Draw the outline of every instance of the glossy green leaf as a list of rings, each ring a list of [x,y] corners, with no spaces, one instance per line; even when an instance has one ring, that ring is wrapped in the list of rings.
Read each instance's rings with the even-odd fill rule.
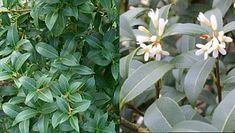
[[[215,63],[215,59],[211,58],[209,58],[206,60],[200,61],[193,65],[189,70],[185,78],[184,83],[184,89],[187,97],[191,104],[195,104],[196,101],[201,92],[208,77],[208,76],[212,70]]]
[[[235,21],[233,21],[229,23],[224,26],[223,29],[224,33],[225,33],[235,30]]]
[[[40,116],[38,122],[37,126],[40,133],[47,133],[48,132],[48,128],[50,121],[49,117],[46,115],[42,115],[44,116]]]
[[[69,111],[68,104],[66,100],[64,98],[60,97],[56,97],[56,102],[58,107],[61,111],[65,112],[65,113]]]
[[[53,97],[51,91],[49,89],[45,89],[43,90],[38,92],[38,98],[46,102],[52,103],[53,101]]]
[[[162,78],[163,75],[174,67],[173,65],[166,62],[153,61],[143,65],[136,70],[124,83],[121,88],[120,97],[121,105],[122,107],[124,103],[128,102],[133,99],[140,94],[146,90],[161,78]]]
[[[34,79],[24,76],[19,79],[19,80],[23,87],[28,90],[36,90],[36,81]]]
[[[16,105],[8,103],[4,103],[2,106],[2,110],[5,111],[3,112],[13,118],[15,118],[18,114],[20,112],[20,108]]]
[[[79,66],[74,67],[75,70],[78,74],[83,75],[89,75],[94,74],[93,70],[92,69],[88,67],[83,65],[79,65]]]
[[[0,72],[0,81],[3,80],[7,80],[12,78],[11,74],[7,72]]]
[[[152,131],[150,132],[169,132],[173,126],[174,126],[178,123],[185,120],[185,117],[182,111],[175,101],[174,101],[171,99],[166,97],[162,97],[157,100],[151,105],[148,108],[145,113],[144,118],[144,122],[147,127]],[[157,123],[159,124],[156,124]]]
[[[25,120],[19,123],[19,129],[21,133],[29,133],[29,128],[30,122],[28,118],[27,120]]]
[[[78,118],[75,116],[71,116],[69,120],[70,124],[73,128],[74,129],[79,133],[80,131],[80,129],[78,123]]]
[[[65,121],[69,118],[68,115],[64,114],[66,113],[58,112],[58,111],[54,113],[52,117],[52,121],[51,121],[53,128],[57,127],[57,126]]]
[[[7,38],[6,38],[8,42],[14,45],[16,45],[16,44],[19,40],[18,30],[17,29],[16,25],[13,25],[9,27],[7,34]]]
[[[36,116],[38,113],[39,112],[33,109],[29,109],[31,108],[27,109],[19,113],[16,117],[13,123],[13,126],[20,122],[31,118]]]
[[[82,100],[84,101],[74,103],[74,108],[72,113],[74,114],[86,111],[90,106],[91,102],[92,101],[86,100]]]
[[[235,90],[233,90],[225,96],[225,97],[222,101],[216,108],[214,111],[212,118],[212,125],[213,125],[218,128],[220,132],[231,132],[235,130],[234,121],[235,123],[235,103],[234,99],[235,95]]]
[[[15,66],[16,70],[18,71],[23,65],[26,61],[31,55],[30,53],[27,53],[20,55],[16,61]]]
[[[202,122],[198,121],[188,120],[186,121],[184,121],[179,123],[175,125],[171,131],[172,132],[218,132],[218,129],[217,129],[211,125],[207,123]]]
[[[39,42],[36,46],[36,51],[43,56],[49,58],[57,58],[58,57],[58,53],[56,49],[50,45],[42,42]]]
[[[58,17],[58,13],[56,12],[52,13],[47,14],[46,18],[45,19],[46,26],[47,26],[49,30],[51,30],[56,22]]]
[[[76,91],[82,87],[83,83],[81,82],[75,82],[71,84],[69,88],[69,92],[72,93],[76,92]]]

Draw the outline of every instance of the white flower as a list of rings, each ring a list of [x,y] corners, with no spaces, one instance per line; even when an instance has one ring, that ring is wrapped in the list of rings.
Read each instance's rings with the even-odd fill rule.
[[[230,37],[225,36],[223,31],[220,31],[218,34],[218,38],[221,43],[223,42],[227,42],[228,43],[233,41],[234,40]]]
[[[196,44],[196,47],[199,48],[201,48],[194,53],[198,56],[202,54],[204,54],[204,60],[206,60],[207,59],[209,54],[211,53],[210,49],[212,45],[212,41],[209,41],[208,43],[204,45],[202,44]]]
[[[155,13],[152,8],[149,13],[148,14],[148,15],[151,19],[153,23],[155,28],[157,28],[158,24],[159,14],[159,10],[157,7]]]
[[[233,5],[234,7],[235,9],[235,1]]]
[[[165,21],[163,18],[160,18],[159,21],[158,32],[158,36],[162,36],[163,33],[166,25],[168,22],[167,18]]]
[[[211,15],[210,17],[210,21],[207,17],[206,19],[205,15],[201,12],[200,12],[197,18],[198,20],[199,21],[204,24],[210,27],[214,30],[217,30],[217,23],[216,16],[215,15]]]
[[[150,57],[150,53],[152,48],[152,45],[146,45],[143,43],[141,43],[140,46],[142,49],[140,49],[137,53],[137,55],[141,55],[144,54],[144,60],[147,61],[148,61]]]
[[[206,24],[208,26],[212,25],[210,23],[210,22],[205,16],[202,12],[200,12],[197,18],[199,22],[200,21],[202,23]]]
[[[210,51],[213,51],[213,54],[212,54],[214,58],[217,58],[220,52],[222,55],[226,55],[225,44],[226,43],[219,43],[219,41],[215,38],[213,38],[212,41],[213,41],[212,46],[210,49]]]
[[[217,30],[217,23],[216,16],[215,15],[211,15],[210,20],[211,26],[213,30]]]
[[[169,52],[162,50],[162,48],[160,44],[156,45],[158,46],[155,46],[152,48],[150,54],[151,52],[151,58],[153,56],[154,57],[155,55],[155,59],[159,61],[160,60],[161,60],[162,55],[166,55],[165,56],[169,55]]]

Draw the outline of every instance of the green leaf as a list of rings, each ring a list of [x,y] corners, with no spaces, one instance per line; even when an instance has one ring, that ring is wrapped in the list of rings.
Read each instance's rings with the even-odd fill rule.
[[[209,58],[206,60],[200,61],[195,64],[191,67],[186,75],[184,83],[184,89],[187,97],[191,104],[195,104],[196,101],[201,92],[206,81],[208,76],[212,70],[215,62],[215,59],[213,58]]]
[[[69,85],[68,80],[64,75],[60,75],[59,80],[59,84],[61,88],[61,89],[65,90],[69,89]]]
[[[48,133],[48,128],[50,119],[49,119],[48,115],[42,115],[44,116],[40,116],[38,122],[37,126],[40,133]]]
[[[121,106],[121,108],[124,104],[125,103],[130,101],[140,94],[146,90],[155,83],[161,78],[163,77],[165,73],[166,73],[173,68],[173,65],[166,62],[160,61],[162,62],[156,61],[152,61],[154,62],[150,62],[141,66],[132,74],[128,78],[124,83],[121,88],[120,96]]]
[[[34,79],[24,76],[19,79],[19,80],[23,87],[28,90],[36,90],[36,81]]]
[[[36,91],[30,91],[27,95],[25,99],[25,103],[27,104],[30,100],[36,96],[37,96],[37,95]]]
[[[3,80],[7,80],[12,78],[11,74],[7,72],[0,72],[0,81]]]
[[[13,126],[20,122],[31,118],[36,116],[38,113],[39,112],[33,109],[28,108],[28,109],[25,110],[19,113],[16,117],[13,123]]]
[[[235,30],[235,21],[233,21],[227,24],[223,27],[222,31],[224,31],[224,33],[225,33]]]
[[[68,104],[66,100],[64,98],[60,97],[56,97],[56,102],[58,107],[61,111],[65,112],[65,113],[69,111]]]
[[[161,92],[162,96],[171,98],[173,100],[177,102],[180,102],[184,97],[185,99],[185,94],[179,91],[178,91],[174,88],[167,86],[163,86],[161,90]]]
[[[21,133],[29,133],[29,127],[30,123],[29,119],[27,120],[25,120],[19,123],[19,129]]]
[[[36,46],[36,51],[43,56],[49,58],[57,58],[58,56],[58,51],[53,47],[52,46],[42,42],[39,42]]]
[[[53,101],[53,97],[51,91],[49,89],[45,89],[43,90],[38,92],[38,98],[46,102],[52,103]]]
[[[3,112],[12,118],[15,118],[18,114],[20,111],[20,107],[19,107],[16,105],[8,103],[4,103],[2,106],[2,110],[5,111]]]
[[[46,26],[47,26],[49,30],[51,30],[56,22],[58,17],[58,12],[54,12],[47,14],[47,15],[45,19]]]
[[[9,43],[14,45],[19,41],[19,37],[18,32],[16,25],[12,25],[14,26],[10,26],[7,33],[7,38],[6,38]]]
[[[78,123],[78,118],[75,116],[71,116],[69,120],[70,124],[74,130],[75,129],[78,133],[80,132],[80,129]]]
[[[101,5],[107,10],[111,9],[111,8],[112,4],[111,6],[112,2],[111,0],[100,0]]]
[[[71,66],[75,66],[79,65],[79,64],[75,56],[71,55],[67,55],[67,56],[62,58],[61,60],[64,65]]]
[[[83,83],[81,82],[75,82],[71,84],[69,88],[69,92],[72,93],[76,92],[76,91],[82,87]]]
[[[111,69],[112,75],[115,80],[117,80],[119,75],[119,64],[118,63],[114,63],[113,65],[112,63]]]
[[[82,98],[80,94],[78,93],[74,93],[69,95],[69,99],[75,102],[79,102],[82,101]]]
[[[54,101],[54,103],[46,103],[43,105],[42,105],[40,109],[42,110],[40,112],[43,114],[48,114],[54,112],[56,109],[57,111],[57,105]]]
[[[182,111],[176,102],[169,98],[165,97],[161,97],[152,104],[146,111],[144,117],[144,122],[147,127],[152,131],[150,132],[169,132],[173,126],[180,122],[185,120],[185,117]],[[156,124],[157,123],[159,124]]]
[[[30,53],[26,53],[21,55],[17,58],[15,65],[16,71],[17,71],[22,67],[25,62],[31,55]]]
[[[224,16],[234,1],[232,0],[227,0],[223,1],[219,0],[213,0],[212,8],[213,6],[213,8],[217,8],[221,10],[219,11],[221,11]]]
[[[74,108],[72,114],[74,114],[86,111],[90,106],[91,102],[92,101],[86,100],[82,100],[84,101],[74,103]]]
[[[88,67],[83,65],[81,65],[74,67],[74,68],[77,74],[78,73],[80,75],[89,75],[94,74],[94,73],[92,69]]]
[[[233,83],[235,83],[235,69],[232,69],[228,74],[223,82],[226,84]]]
[[[235,125],[234,127],[235,119],[235,99],[234,101],[235,93],[235,89],[225,96],[225,97],[222,101],[216,108],[214,111],[212,118],[212,125],[213,125],[218,128],[220,132],[231,132],[235,131]]]
[[[179,34],[191,35],[200,34],[205,34],[209,32],[201,26],[196,24],[188,23],[180,24],[182,23],[178,23],[173,25],[172,25],[167,29],[166,30],[163,36],[165,37]]]
[[[218,132],[218,129],[217,129],[211,125],[210,124],[199,121],[191,120],[188,120],[181,122],[175,125],[171,131],[172,132]]]
[[[64,114],[66,113],[58,112],[58,111],[54,113],[53,112],[52,120],[52,124],[53,128],[55,128],[60,124],[67,120],[69,118],[68,115]]]

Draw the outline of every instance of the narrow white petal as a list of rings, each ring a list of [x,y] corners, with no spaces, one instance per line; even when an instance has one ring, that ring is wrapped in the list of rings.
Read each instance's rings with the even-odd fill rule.
[[[230,37],[226,37],[226,35],[224,39],[225,39],[225,42],[232,42],[234,40]]]
[[[204,59],[205,61],[208,57],[208,53],[206,51],[204,54]]]
[[[162,55],[166,55],[167,56],[171,54],[167,51],[162,51],[162,53],[161,51]]]
[[[235,9],[235,1],[233,5],[234,7]]]
[[[160,18],[159,21],[158,34],[158,36],[162,36],[163,33],[166,25],[168,21],[167,19],[166,21],[162,18]]]
[[[218,57],[218,50],[214,50],[213,53],[213,57],[216,58]]]
[[[155,42],[157,40],[157,36],[151,36],[150,40],[151,42]]]
[[[215,15],[211,15],[210,20],[212,29],[215,30],[217,30],[217,23],[216,16]]]
[[[156,60],[159,61],[161,60],[161,54],[156,54]]]
[[[224,48],[220,48],[219,51],[222,55],[226,55],[227,52],[226,51]]]
[[[198,56],[204,53],[205,52],[201,49],[198,50],[194,53]]]
[[[147,61],[149,60],[149,54],[150,56],[149,52],[148,52],[144,54],[144,60]]]
[[[202,44],[196,44],[196,47],[199,48],[204,48],[206,46]]]
[[[140,46],[141,48],[145,49],[147,46],[143,43],[141,43]]]
[[[143,26],[139,26],[138,29],[139,30],[142,32],[147,33],[145,34],[151,35],[150,31]]]
[[[145,42],[149,42],[150,41],[150,37],[149,36],[145,36],[137,35],[136,38],[137,42],[141,43]]]

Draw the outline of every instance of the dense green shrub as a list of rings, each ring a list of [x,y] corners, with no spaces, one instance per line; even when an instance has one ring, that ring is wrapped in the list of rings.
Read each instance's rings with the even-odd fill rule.
[[[118,2],[114,0],[13,0],[2,0],[0,27],[0,99],[1,103],[0,132],[17,132],[26,133],[35,131],[40,133],[59,132],[93,132],[108,133],[115,132],[115,129],[118,117],[118,63],[119,59],[118,42],[118,15],[117,8]]]

